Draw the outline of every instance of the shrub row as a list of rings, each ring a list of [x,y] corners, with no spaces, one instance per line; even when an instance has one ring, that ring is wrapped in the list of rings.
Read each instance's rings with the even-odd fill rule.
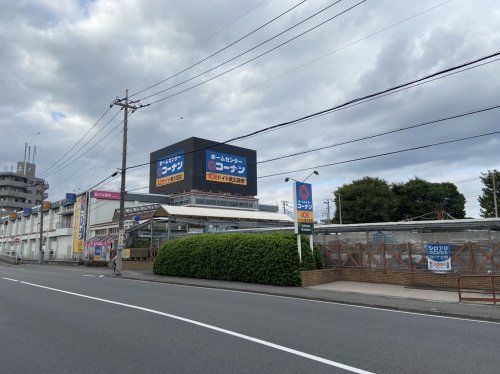
[[[176,239],[168,242],[161,248],[154,261],[153,267],[154,273],[161,275],[257,283],[282,286],[301,286],[300,271],[321,268],[321,259],[318,251],[312,253],[307,240],[302,239],[302,264],[300,263],[297,249],[296,238],[295,234],[270,233],[268,234],[204,234]]]

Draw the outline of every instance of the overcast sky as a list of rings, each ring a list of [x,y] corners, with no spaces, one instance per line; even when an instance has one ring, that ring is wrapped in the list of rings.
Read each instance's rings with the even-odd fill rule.
[[[269,0],[201,0],[197,1],[129,0],[22,1],[0,0],[0,165],[3,169],[23,159],[25,142],[38,147],[37,161],[39,175],[65,154],[83,136],[117,96],[123,96],[127,87],[132,94],[180,71],[248,33],[301,1]],[[130,118],[128,165],[147,162],[150,152],[193,135],[220,141],[310,113],[500,50],[500,2],[493,0],[421,0],[368,0],[316,29],[254,61],[198,87],[137,111]],[[234,144],[255,149],[260,160],[326,145],[500,103],[499,61],[357,106]],[[437,182],[452,181],[466,197],[467,216],[479,216],[480,172],[500,167],[498,153],[500,142],[499,135],[443,146],[319,169],[320,175],[313,178],[316,215],[320,219],[324,200],[339,186],[367,175],[399,183],[416,176]],[[260,165],[257,175],[262,176],[498,130],[500,109],[476,115]],[[120,168],[120,113],[80,153],[102,140],[98,145],[66,168],[48,175],[50,200],[63,198],[65,192],[88,188]],[[133,98],[142,98],[202,73],[252,47],[333,3],[325,0],[308,0],[261,30],[201,64]],[[358,1],[344,0],[294,29],[208,74],[141,102],[145,104],[197,84],[266,51],[358,3]],[[280,177],[258,179],[259,198],[264,204],[291,199],[291,187]],[[148,167],[128,173],[127,189],[148,185]],[[75,150],[97,133],[119,109],[113,107]],[[115,191],[119,182],[115,180],[101,188]],[[309,173],[305,171],[288,175],[299,180]],[[419,13],[423,13],[389,28],[388,27]]]

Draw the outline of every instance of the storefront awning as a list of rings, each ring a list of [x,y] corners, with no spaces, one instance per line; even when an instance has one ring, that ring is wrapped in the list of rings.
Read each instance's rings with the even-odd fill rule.
[[[210,208],[198,207],[181,206],[161,205],[154,214],[154,217],[179,217],[202,218],[228,219],[254,221],[265,221],[276,222],[293,223],[293,219],[284,214],[278,213],[258,211],[251,211],[231,209]]]

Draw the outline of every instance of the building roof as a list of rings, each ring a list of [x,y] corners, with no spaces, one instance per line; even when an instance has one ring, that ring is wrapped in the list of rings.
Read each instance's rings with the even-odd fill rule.
[[[154,217],[196,217],[207,218],[230,219],[257,221],[269,221],[293,223],[293,219],[284,214],[270,212],[254,211],[250,211],[231,209],[210,208],[198,207],[177,206],[161,205],[154,214]]]
[[[378,223],[344,224],[317,224],[314,228],[314,233],[321,233],[325,234],[332,233],[363,232],[392,231],[432,230],[434,231],[455,230],[459,231],[463,230],[500,229],[500,218],[479,218],[477,219],[436,220],[424,221],[382,222]],[[278,228],[256,228],[233,230],[229,231],[252,232],[281,231],[288,231],[294,228],[280,227]]]

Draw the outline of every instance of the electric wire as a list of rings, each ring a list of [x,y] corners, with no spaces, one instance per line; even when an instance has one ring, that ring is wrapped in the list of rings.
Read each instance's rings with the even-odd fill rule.
[[[440,76],[408,86],[399,89],[371,98],[360,101],[325,113],[320,114],[314,117],[314,119],[339,111],[350,108],[382,98],[391,95],[416,87],[441,79],[457,74],[480,67],[499,61],[500,61],[500,58],[498,58],[493,60],[489,61],[462,69]],[[275,131],[280,130],[287,127],[304,122],[310,120],[308,118],[284,126],[279,128],[270,129],[261,133],[249,136],[244,139],[248,139],[261,134],[266,134]],[[237,140],[236,142],[241,140]]]
[[[82,151],[86,145],[88,145],[99,133],[103,131],[106,126],[114,120],[119,113],[120,113],[121,109],[105,124],[105,126],[98,131],[89,141],[74,154],[68,159],[63,163],[59,165],[57,169],[55,169],[47,174],[44,175],[44,178],[54,175],[65,169],[76,162],[93,149],[98,145],[112,133],[124,122],[121,121],[114,127],[103,137],[88,148],[82,153],[77,156],[78,152]],[[76,156],[73,160],[72,158]]]
[[[365,156],[347,160],[324,164],[317,165],[309,167],[292,170],[276,173],[266,175],[257,177],[257,179],[261,179],[290,174],[303,171],[307,171],[322,168],[339,165],[360,161],[371,159],[413,151],[418,150],[464,141],[469,140],[476,139],[488,136],[500,134],[500,131],[491,131],[493,132],[484,133],[476,135],[465,137],[444,141],[429,144],[407,148],[394,151],[381,153],[373,155]]]
[[[332,144],[307,150],[302,151],[271,158],[266,160],[262,160],[246,164],[247,168],[253,166],[261,164],[284,159],[310,153],[332,148],[355,143],[391,134],[437,124],[455,119],[486,112],[500,108],[500,104],[482,108],[438,118],[423,122],[377,133],[361,137],[355,138]],[[205,171],[197,175],[193,175],[193,177],[204,177]]]
[[[152,105],[176,96],[212,81],[237,69],[268,54],[289,43],[312,31],[344,14],[367,1],[363,0],[320,23],[277,45],[272,48],[249,59],[212,77],[167,96],[150,102],[143,105],[144,107]],[[139,99],[141,101],[153,97],[174,87],[174,86]],[[194,79],[193,78],[175,85],[175,87],[188,81]],[[199,75],[195,77],[201,76]]]
[[[66,153],[61,157],[58,159],[46,169],[40,173],[42,175],[47,172],[62,161],[70,152],[74,150],[76,146],[82,142],[85,137],[92,131],[92,129],[96,127],[100,122],[108,113],[110,110],[110,108],[107,108],[104,112],[99,118],[90,128]]]
[[[176,73],[162,80],[130,95],[129,98],[136,96],[169,80],[197,66],[211,58],[226,50],[239,42],[247,38],[280,18],[306,2],[308,0],[303,0],[290,8],[258,27],[227,45],[213,53],[191,65]],[[251,49],[242,54],[244,54],[252,50]],[[336,2],[343,1],[339,0]],[[257,48],[257,46],[252,49]],[[259,44],[262,45],[263,43]]]
[[[29,133],[13,135],[4,137],[0,137],[0,140],[12,139],[13,138],[24,137],[29,136],[40,135],[57,132],[66,132],[76,130],[78,129],[90,127],[92,125],[85,125],[83,126],[75,126],[70,128],[60,129],[48,130],[44,131],[40,131]]]
[[[150,78],[151,77],[160,71],[164,68],[177,61],[181,59],[190,53],[195,50],[201,45],[209,40],[241,19],[259,7],[268,0],[263,0],[257,4],[253,7],[246,11],[244,13],[228,23],[202,40],[196,43],[193,47],[186,51],[181,55],[178,56],[173,60],[169,63],[158,69],[154,72],[150,74]],[[130,90],[137,86],[141,83],[149,80],[149,78],[145,78],[133,84],[129,89]]]
[[[328,145],[307,150],[284,155],[263,160],[257,162],[254,164],[261,164],[279,160],[309,153],[315,152],[340,146],[350,144],[391,134],[439,123],[450,120],[464,117],[475,114],[481,113],[500,108],[500,104],[465,112],[444,117],[403,127],[374,134],[356,138]]]
[[[410,20],[451,2],[455,0],[448,0],[446,1],[409,16],[374,32],[371,33],[320,56],[306,62],[280,74],[265,80],[238,93],[234,94],[188,113],[177,117],[165,123],[167,125],[179,121],[210,108],[215,105],[235,98],[242,94],[282,77],[286,75],[299,70],[305,67],[332,55],[340,51],[363,41]],[[149,131],[143,131],[128,138],[131,139],[141,136],[147,133]],[[428,83],[425,82],[421,84]]]
[[[233,141],[246,138],[250,136],[264,132],[271,129],[275,129],[283,127],[287,125],[296,123],[305,119],[313,118],[324,113],[328,113],[340,108],[345,107],[351,104],[381,95],[413,84],[427,80],[434,77],[466,67],[472,65],[476,64],[479,62],[491,59],[494,57],[500,56],[500,51],[488,55],[448,68],[427,75],[380,91],[356,98],[335,106],[292,120],[284,122],[261,129],[248,134],[242,135],[234,138],[229,141]]]
[[[454,143],[476,139],[488,136],[500,134],[499,130],[490,132],[454,139],[434,143],[418,146],[387,152],[371,155],[351,159],[330,163],[318,165],[276,173],[255,177],[257,178],[247,178],[247,180],[262,179],[286,175],[290,175],[297,172],[307,171],[350,163],[398,154],[408,152]],[[139,187],[125,191],[128,192],[137,191],[143,189],[149,188],[149,184],[145,186]]]
[[[363,96],[356,98],[335,106],[316,112],[295,119],[269,126],[253,132],[235,137],[222,142],[217,143],[211,146],[185,153],[188,154],[211,148],[215,146],[230,143],[254,136],[262,134],[268,131],[281,128],[315,118],[321,115],[331,113],[340,109],[345,108],[352,104],[376,97],[411,85],[425,81],[429,79],[473,65],[500,55],[500,52],[496,52],[452,67],[447,68],[401,84]],[[126,170],[147,166],[158,161],[156,160],[151,161],[139,164],[128,166]]]

